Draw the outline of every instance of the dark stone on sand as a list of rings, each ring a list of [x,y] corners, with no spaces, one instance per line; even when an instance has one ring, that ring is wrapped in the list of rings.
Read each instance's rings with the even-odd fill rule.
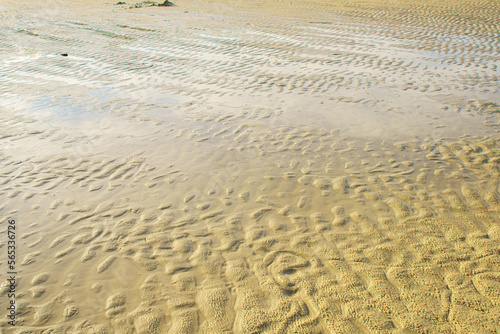
[[[173,3],[167,0],[166,0],[162,3],[157,5],[160,6],[172,6],[173,4]]]
[[[167,0],[163,1],[165,2],[148,1],[144,1],[139,3],[132,4],[129,8],[141,8],[145,7],[162,6],[173,6],[175,5],[171,2]]]
[[[116,3],[114,4],[116,5],[123,5],[127,3],[120,1]]]
[[[61,56],[67,57],[68,55],[68,53],[62,53]]]

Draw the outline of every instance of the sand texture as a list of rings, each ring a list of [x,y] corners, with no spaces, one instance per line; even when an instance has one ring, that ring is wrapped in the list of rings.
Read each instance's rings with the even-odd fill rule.
[[[0,5],[0,230],[0,333],[214,333],[496,333],[500,331],[500,2],[496,1],[256,1],[174,1],[175,6],[164,7],[81,0],[36,2],[5,0]],[[17,326],[8,325],[7,219],[17,220]]]

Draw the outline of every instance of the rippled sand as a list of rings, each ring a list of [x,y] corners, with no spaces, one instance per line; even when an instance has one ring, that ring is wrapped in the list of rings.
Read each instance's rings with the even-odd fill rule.
[[[82,0],[36,2],[5,0],[0,5],[0,224],[5,232],[8,218],[17,220],[17,326],[8,325],[7,233],[1,232],[0,333],[496,333],[500,328],[500,107],[500,4],[496,1],[265,1],[178,0],[173,7],[131,8],[108,1]]]

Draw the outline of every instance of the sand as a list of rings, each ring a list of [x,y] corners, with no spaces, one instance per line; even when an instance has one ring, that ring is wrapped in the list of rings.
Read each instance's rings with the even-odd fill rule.
[[[496,1],[265,1],[179,0],[171,7],[128,8],[132,3],[116,6],[112,1],[82,0],[36,2],[5,0],[0,6],[0,89],[0,268],[0,333],[496,333],[500,328],[500,82],[500,4]],[[8,323],[9,290],[7,220],[16,220],[16,327]]]

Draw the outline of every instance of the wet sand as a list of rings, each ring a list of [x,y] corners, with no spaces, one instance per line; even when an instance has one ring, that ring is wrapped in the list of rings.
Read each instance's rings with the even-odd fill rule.
[[[0,273],[0,333],[496,333],[500,327],[500,107],[499,73],[500,5],[494,1],[332,1],[174,1],[175,6],[133,8],[108,1],[49,1],[45,3],[7,0],[0,5],[0,74],[0,226]],[[16,327],[8,325],[7,220],[16,220]]]

